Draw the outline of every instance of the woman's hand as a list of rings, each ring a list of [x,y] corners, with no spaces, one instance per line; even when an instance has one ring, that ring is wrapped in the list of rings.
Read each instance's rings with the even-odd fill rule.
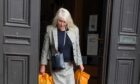
[[[45,65],[41,65],[40,68],[40,73],[43,75],[45,75]]]
[[[81,64],[79,67],[82,72],[84,70],[84,66]]]

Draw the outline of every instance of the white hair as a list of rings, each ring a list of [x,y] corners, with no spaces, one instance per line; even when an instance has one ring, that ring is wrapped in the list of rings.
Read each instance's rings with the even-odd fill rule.
[[[69,28],[73,28],[75,25],[72,18],[70,13],[67,9],[63,8],[62,8],[58,9],[58,10],[53,20],[52,24],[53,26],[57,26],[57,20],[61,19],[60,18],[64,19],[64,20],[67,24],[68,29]]]

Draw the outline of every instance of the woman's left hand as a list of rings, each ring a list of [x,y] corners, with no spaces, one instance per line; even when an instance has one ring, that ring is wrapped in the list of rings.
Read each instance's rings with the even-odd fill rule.
[[[82,72],[84,70],[84,66],[81,64],[79,67]]]

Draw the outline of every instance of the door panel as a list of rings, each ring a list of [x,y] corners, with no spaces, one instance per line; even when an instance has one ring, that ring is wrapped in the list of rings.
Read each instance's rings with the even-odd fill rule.
[[[140,46],[139,42],[140,38],[139,37],[140,33],[137,31],[139,30],[138,23],[140,23],[138,20],[139,4],[139,0],[113,0],[113,7],[112,20],[111,31],[110,52],[109,61],[108,78],[108,84],[138,84],[139,64],[139,52]]]
[[[0,47],[1,45],[0,52],[0,68],[1,66],[0,73],[0,84],[37,84],[38,67],[39,63],[39,39],[40,19],[40,1],[38,0],[0,0]]]

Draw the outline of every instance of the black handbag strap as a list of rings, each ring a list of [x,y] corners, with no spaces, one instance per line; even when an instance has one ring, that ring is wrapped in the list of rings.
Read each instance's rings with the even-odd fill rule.
[[[64,36],[64,40],[63,44],[62,51],[63,52],[65,44],[66,44],[66,32],[65,30]]]
[[[66,30],[64,33],[64,37],[63,46],[61,51],[63,52],[64,47],[66,43]],[[59,52],[57,49],[56,52]]]
[[[63,48],[65,46],[66,40],[66,30],[65,32],[64,37]]]

